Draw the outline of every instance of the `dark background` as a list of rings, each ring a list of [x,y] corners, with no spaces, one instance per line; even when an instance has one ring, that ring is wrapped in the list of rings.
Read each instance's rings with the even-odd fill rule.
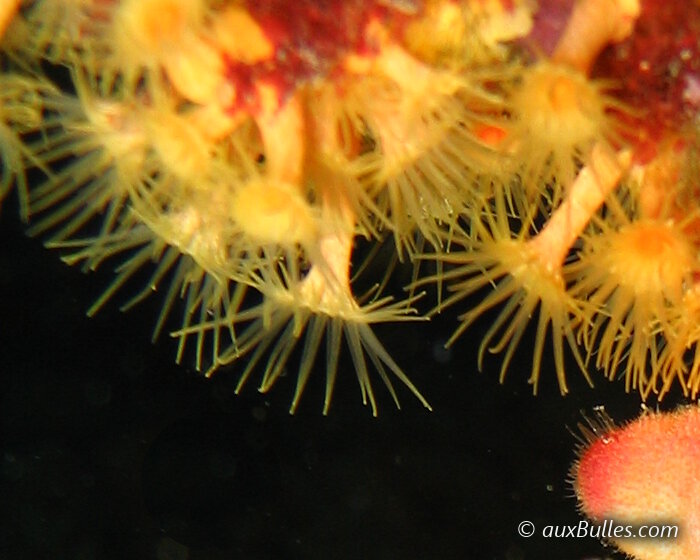
[[[61,263],[57,253],[24,236],[14,197],[9,198],[0,219],[0,558],[17,559],[317,559],[340,558],[393,559],[589,559],[621,556],[592,539],[521,538],[517,533],[518,522],[529,519],[540,529],[545,525],[575,525],[581,518],[567,478],[577,440],[569,432],[595,405],[604,404],[612,417],[620,422],[639,414],[639,397],[625,394],[623,382],[611,383],[595,373],[596,388],[591,391],[573,365],[569,376],[571,395],[561,398],[550,363],[545,366],[539,396],[534,398],[526,381],[530,366],[527,344],[502,387],[498,382],[499,359],[488,359],[483,374],[476,370],[476,349],[487,318],[468,331],[450,353],[439,349],[456,325],[454,312],[428,323],[390,325],[375,329],[383,343],[435,408],[431,414],[403,387],[397,386],[403,410],[397,411],[376,375],[373,380],[381,411],[377,419],[363,406],[349,356],[344,353],[330,415],[322,417],[324,372],[315,371],[295,417],[287,414],[296,378],[288,374],[265,396],[250,383],[241,397],[232,394],[240,367],[221,372],[210,381],[198,376],[191,366],[174,364],[175,342],[163,336],[154,346],[149,341],[159,305],[158,294],[127,315],[118,311],[119,295],[92,320],[84,312],[113,276],[108,267],[88,276]],[[662,408],[672,408],[675,399],[667,398]]]

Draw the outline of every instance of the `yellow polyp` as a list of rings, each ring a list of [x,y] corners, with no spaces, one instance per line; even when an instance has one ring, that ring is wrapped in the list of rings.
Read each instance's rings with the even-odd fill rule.
[[[135,48],[144,49],[143,56],[160,56],[165,53],[167,48],[176,48],[183,35],[190,32],[190,25],[199,23],[203,15],[202,2],[198,0],[125,0],[119,7],[116,15],[117,25],[124,34],[123,41],[133,41]]]
[[[217,96],[223,80],[224,66],[218,51],[199,38],[186,36],[182,40],[184,44],[172,53],[164,56],[162,62],[169,80],[178,92],[189,101],[204,104],[218,102]]]
[[[125,216],[130,191],[143,176],[145,167],[154,162],[146,146],[146,135],[133,101],[109,90],[108,86],[96,87],[90,77],[77,70],[73,77],[77,96],[55,90],[42,104],[51,117],[44,120],[41,125],[42,142],[34,147],[37,166],[43,169],[48,177],[33,187],[30,198],[30,209],[34,219],[28,233],[32,235],[50,233],[49,242],[55,246],[64,247],[75,241],[89,224],[94,226],[95,220],[102,222],[99,232],[93,241],[95,248],[92,255],[84,259],[88,267],[100,257],[102,244],[120,225],[120,221],[128,222]]]
[[[629,286],[640,297],[646,297],[650,294],[662,294],[672,301],[679,301],[684,287],[690,284],[691,274],[697,267],[696,251],[683,233],[667,222],[640,221],[631,224],[612,236],[607,251],[599,256],[621,285]]]
[[[409,50],[420,58],[434,64],[461,67],[495,61],[501,61],[507,56],[508,50],[504,43],[527,35],[532,27],[533,2],[529,0],[520,0],[508,3],[507,7],[499,0],[483,0],[468,2],[460,2],[449,0],[426,1],[423,16],[410,24],[405,33],[405,41]]]
[[[368,75],[352,80],[344,93],[343,104],[334,121],[343,139],[337,141],[348,160],[345,171],[361,185],[369,202],[364,206],[374,206],[379,228],[386,228],[393,234],[400,258],[416,252],[416,237],[424,238],[430,245],[441,246],[443,228],[449,228],[456,222],[459,211],[472,196],[470,163],[488,158],[488,149],[478,142],[468,126],[474,118],[474,113],[462,97],[462,92],[476,93],[468,77],[452,69],[436,69],[422,62],[396,45],[388,44],[377,57]],[[334,137],[332,128],[324,137]],[[359,152],[355,157],[352,149],[356,145]]]
[[[576,342],[575,331],[585,319],[583,304],[567,291],[561,266],[548,266],[546,257],[529,237],[530,220],[526,214],[521,216],[522,223],[519,232],[513,234],[506,197],[502,193],[485,205],[471,225],[472,238],[455,237],[449,254],[437,255],[436,259],[454,266],[439,276],[445,282],[450,293],[433,312],[446,308],[484,290],[488,291],[480,302],[459,316],[461,323],[447,343],[451,345],[485,313],[502,306],[502,310],[486,332],[479,347],[478,366],[482,368],[485,352],[503,354],[499,377],[502,383],[530,322],[537,316],[535,340],[529,382],[537,394],[546,337],[550,335],[558,384],[562,395],[568,392],[565,368],[565,349],[567,345],[588,383],[592,385]],[[426,282],[431,279],[424,279],[417,284]]]
[[[375,322],[411,320],[411,310],[403,304],[391,304],[386,300],[379,301],[372,309],[359,308],[347,294],[338,293],[334,309],[345,309],[345,316],[329,314],[319,309],[313,300],[306,301],[292,291],[283,292],[276,290],[262,305],[241,314],[255,319],[237,335],[237,344],[225,350],[219,358],[218,365],[223,365],[247,356],[247,363],[236,389],[238,393],[250,377],[254,369],[263,361],[263,377],[258,389],[266,393],[280,378],[295,347],[304,339],[293,400],[289,413],[296,411],[324,338],[326,343],[325,369],[326,373],[326,390],[323,409],[324,414],[328,414],[335,384],[343,339],[347,345],[360,387],[363,403],[371,407],[373,415],[377,417],[378,409],[367,362],[367,357],[377,371],[396,405],[401,407],[389,373],[401,381],[427,409],[432,410],[430,405],[391,357],[371,329],[371,324]]]
[[[274,47],[272,43],[265,35],[259,24],[252,18],[248,12],[239,6],[227,6],[215,19],[213,27],[213,34],[216,44],[229,56],[234,60],[247,64],[253,64],[271,58],[274,52]]]
[[[433,62],[439,62],[453,57],[467,31],[461,6],[456,2],[440,0],[426,2],[424,17],[408,25],[405,35],[405,41],[409,49],[421,59]]]
[[[527,128],[528,136],[536,141],[554,146],[560,143],[574,147],[585,144],[599,137],[606,123],[605,104],[601,97],[601,92],[583,75],[564,67],[544,62],[526,70],[523,78],[523,82],[509,99],[522,126]]]
[[[218,92],[218,102],[194,108],[188,112],[187,117],[190,121],[200,132],[204,136],[210,141],[216,141],[223,140],[231,134],[243,123],[249,119],[249,115],[239,112],[232,114],[224,108],[233,104],[236,95],[235,88],[229,84],[223,84]]]
[[[700,269],[696,251],[679,226],[669,221],[658,221],[639,219],[614,229],[608,224],[601,224],[595,235],[583,237],[583,249],[577,261],[569,266],[570,289],[576,297],[586,299],[597,311],[584,326],[582,335],[590,357],[595,356],[595,364],[612,380],[620,370],[624,371],[627,390],[637,389],[644,398],[659,390],[659,381],[668,376],[661,371],[663,340],[674,340],[677,332],[679,316],[685,293]]]
[[[148,141],[155,151],[163,165],[173,174],[183,179],[191,181],[195,188],[209,174],[213,159],[213,146],[185,116],[179,115],[168,107],[160,106],[159,108],[145,112],[144,117],[144,127],[148,136]]]
[[[230,202],[231,216],[245,234],[262,244],[272,243],[287,246],[295,244],[312,244],[317,236],[318,218],[310,204],[298,191],[297,187],[286,183],[260,178],[243,185],[236,189]]]
[[[122,76],[126,87],[137,90],[145,78],[145,85],[153,89],[162,88],[168,90],[173,87],[188,100],[196,102],[209,102],[214,100],[223,65],[217,52],[201,35],[209,8],[203,0],[128,0],[111,9],[109,31],[100,37],[102,47],[108,49],[109,55],[100,55],[104,60],[99,61],[111,72]]]
[[[243,309],[220,321],[214,321],[177,333],[178,336],[188,336],[200,331],[229,327],[237,330],[236,343],[223,350],[214,366],[206,375],[211,375],[216,367],[236,361],[245,356],[247,364],[241,375],[236,391],[240,391],[258,365],[266,360],[259,388],[260,392],[267,392],[281,377],[295,348],[303,338],[304,342],[290,414],[296,412],[322,342],[326,340],[326,391],[323,409],[325,415],[329,411],[338,368],[342,341],[346,342],[360,387],[363,403],[371,407],[373,415],[377,416],[377,405],[367,363],[367,357],[377,371],[398,408],[399,400],[392,383],[391,374],[405,385],[425,407],[431,410],[430,405],[391,357],[371,329],[371,323],[417,320],[409,302],[391,303],[391,298],[383,298],[364,306],[357,305],[348,283],[331,279],[328,273],[314,266],[304,278],[300,278],[297,271],[285,268],[281,273],[270,270],[260,276],[254,285],[264,296],[263,303],[250,309]],[[323,251],[335,278],[348,278],[351,237],[342,233],[339,237],[329,237]],[[249,322],[243,329],[238,327],[239,322]]]
[[[581,323],[582,315],[578,303],[567,293],[560,272],[549,270],[540,263],[537,255],[519,241],[495,241],[475,246],[471,253],[449,255],[449,262],[465,263],[448,276],[455,278],[447,284],[451,294],[441,305],[445,307],[491,285],[493,289],[477,306],[460,316],[461,325],[449,340],[450,345],[484,313],[503,304],[503,309],[485,334],[478,351],[478,365],[481,370],[486,350],[495,354],[504,353],[499,379],[503,382],[528,325],[537,315],[536,334],[529,380],[536,395],[538,390],[544,346],[547,334],[551,334],[555,368],[558,384],[562,395],[568,392],[564,361],[565,346],[568,346],[588,383],[592,385],[575,340],[575,328]]]
[[[512,113],[512,118],[504,122],[505,138],[497,148],[512,158],[512,172],[520,174],[526,190],[530,196],[541,196],[540,184],[551,184],[553,191],[551,206],[556,205],[576,176],[581,164],[589,163],[594,145],[617,149],[621,130],[612,110],[624,111],[623,105],[605,91],[605,84],[592,81],[579,71],[548,61],[541,61],[533,66],[522,69],[515,85],[506,87],[505,102]]]

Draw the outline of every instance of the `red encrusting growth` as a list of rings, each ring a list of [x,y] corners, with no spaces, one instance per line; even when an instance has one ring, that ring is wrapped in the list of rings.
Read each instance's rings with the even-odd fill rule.
[[[253,64],[248,64],[225,57],[227,77],[239,93],[234,106],[229,108],[232,112],[244,109],[255,111],[259,109],[259,100],[256,86],[262,83],[272,86],[279,97],[277,101],[280,106],[304,83],[323,78],[337,70],[339,65],[348,54],[376,54],[380,47],[368,30],[369,23],[379,20],[384,28],[398,33],[409,15],[416,16],[413,12],[409,14],[396,8],[388,7],[386,2],[357,0],[327,0],[320,2],[305,0],[290,3],[283,0],[274,0],[265,2],[245,2],[246,10],[255,21],[273,48],[270,56]]]
[[[595,521],[613,520],[617,524],[679,524],[679,536],[675,539],[619,539],[614,542],[621,550],[641,560],[684,560],[700,558],[700,407],[689,406],[672,413],[645,413],[639,419],[619,428],[611,428],[605,420],[603,427],[594,427],[595,438],[583,445],[572,473],[574,486],[583,513]],[[591,436],[591,431],[584,429],[587,436]]]
[[[677,131],[694,118],[700,104],[700,99],[695,92],[700,82],[700,20],[691,14],[698,9],[687,5],[693,2],[668,2],[661,0],[642,0],[642,9],[633,34],[623,42],[609,47],[600,57],[593,71],[593,76],[617,79],[624,75],[624,88],[619,89],[619,98],[641,113],[643,117],[635,127],[638,137],[631,139],[638,144],[637,159],[645,163],[656,155],[656,148],[660,139],[670,131]]]

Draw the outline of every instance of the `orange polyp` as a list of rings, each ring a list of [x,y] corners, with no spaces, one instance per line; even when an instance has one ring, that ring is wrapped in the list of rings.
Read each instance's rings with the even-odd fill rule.
[[[664,294],[675,302],[680,300],[682,290],[695,266],[695,257],[693,247],[678,229],[667,223],[640,220],[625,227],[613,236],[607,253],[599,258],[605,260],[612,274],[617,276],[620,284],[629,286],[640,296],[647,296],[651,294]]]
[[[615,110],[624,110],[614,97],[607,92],[608,84],[590,79],[578,70],[546,60],[542,60],[520,70],[516,81],[506,92],[505,104],[513,117],[503,122],[508,134],[500,150],[511,156],[515,172],[520,175],[525,187],[533,197],[540,196],[543,184],[551,184],[554,189],[551,205],[556,206],[575,179],[581,165],[590,163],[593,148],[596,144],[619,150],[619,122],[615,115]]]
[[[679,524],[679,535],[677,539],[662,540],[648,539],[620,539],[612,541],[619,549],[639,560],[687,560],[700,558],[700,407],[690,406],[671,413],[645,413],[638,419],[620,428],[603,427],[594,430],[597,437],[583,445],[572,471],[573,484],[583,513],[597,522],[612,520],[617,524]]]
[[[563,66],[541,61],[524,73],[522,86],[512,94],[512,103],[518,118],[522,120],[522,126],[540,143],[547,142],[578,145],[607,133],[606,127],[607,109],[611,102],[597,84],[589,80],[581,73]]]

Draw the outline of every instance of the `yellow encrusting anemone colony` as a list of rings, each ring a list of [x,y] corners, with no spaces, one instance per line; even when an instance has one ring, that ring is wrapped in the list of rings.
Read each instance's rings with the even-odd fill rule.
[[[536,392],[543,356],[551,344],[560,392],[567,393],[566,353],[593,384],[593,365],[611,378],[624,376],[628,390],[661,397],[677,382],[693,398],[700,390],[698,179],[700,132],[695,123],[658,142],[659,152],[645,162],[635,157],[634,124],[644,113],[618,97],[626,82],[591,75],[601,50],[632,35],[641,8],[637,0],[576,1],[551,53],[526,46],[539,5],[533,0],[428,0],[424,2],[183,0],[7,0],[0,4],[0,198],[15,187],[29,231],[61,251],[64,261],[92,270],[118,257],[114,281],[88,311],[95,313],[146,266],[154,270],[147,286],[122,305],[127,309],[158,289],[166,293],[153,336],[163,331],[180,298],[182,313],[177,361],[192,342],[196,366],[208,374],[239,359],[244,365],[238,388],[259,372],[264,392],[282,375],[296,347],[301,351],[292,412],[317,361],[325,362],[327,386],[323,411],[328,411],[344,340],[366,402],[377,413],[371,370],[375,370],[398,405],[393,383],[397,378],[429,409],[429,405],[372,331],[372,324],[424,320],[416,309],[422,285],[447,287],[430,315],[483,293],[480,303],[462,313],[451,345],[487,310],[502,309],[484,337],[478,357],[479,368],[486,352],[503,353],[502,379],[532,319],[537,327],[529,381]],[[415,272],[404,302],[385,295],[386,276],[367,295],[352,292],[353,245],[359,235],[377,244],[388,238],[398,260],[414,262]],[[423,275],[426,260],[434,261],[436,273]],[[27,170],[41,179],[28,183]]]

